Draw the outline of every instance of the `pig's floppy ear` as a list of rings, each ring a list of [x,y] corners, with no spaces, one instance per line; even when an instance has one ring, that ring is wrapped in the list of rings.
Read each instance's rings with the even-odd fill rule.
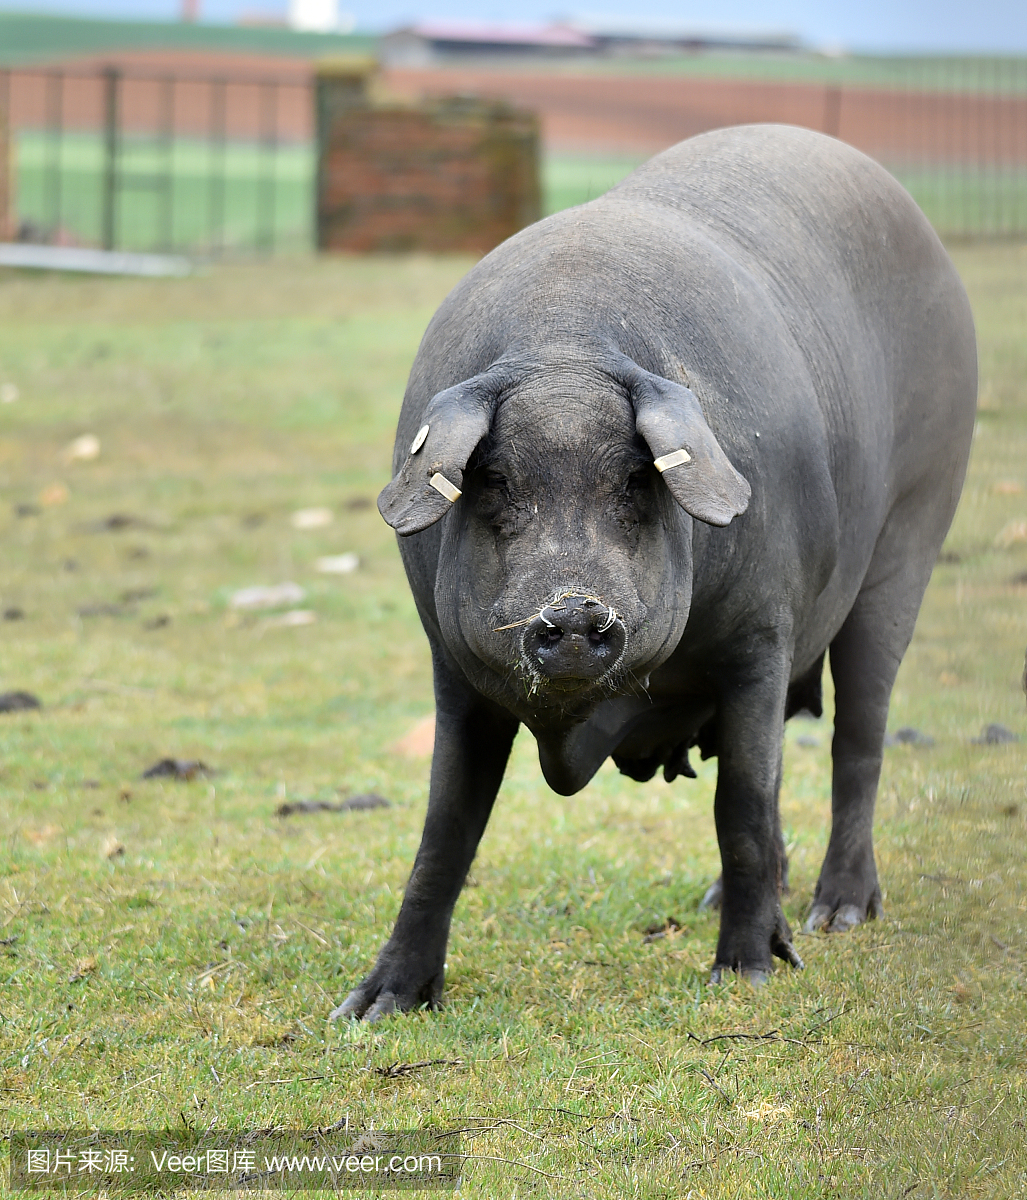
[[[695,394],[682,385],[644,371],[631,362],[626,379],[636,416],[636,427],[654,455],[654,463],[678,503],[695,518],[714,526],[724,526],[746,510],[752,492],[748,482],[733,466],[706,421]]]
[[[427,406],[405,462],[397,474],[378,496],[378,508],[385,521],[404,537],[419,532],[441,519],[460,496],[464,469],[475,448],[488,432],[501,385],[497,379],[482,374],[436,394]]]

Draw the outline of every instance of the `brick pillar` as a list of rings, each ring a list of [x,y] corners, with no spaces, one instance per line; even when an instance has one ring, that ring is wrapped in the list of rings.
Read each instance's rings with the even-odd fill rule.
[[[431,101],[414,106],[372,103],[354,82],[323,74],[318,81],[318,244],[321,249],[339,251],[458,251],[484,253],[541,216],[538,121],[534,114],[502,103],[463,97]]]
[[[315,129],[317,156],[317,173],[315,190],[317,247],[322,250],[328,248],[324,242],[321,215],[321,196],[324,189],[324,172],[327,162],[326,143],[331,131],[353,111],[366,109],[370,105],[369,89],[371,80],[378,68],[376,60],[365,57],[340,57],[320,60],[316,65],[315,82]]]

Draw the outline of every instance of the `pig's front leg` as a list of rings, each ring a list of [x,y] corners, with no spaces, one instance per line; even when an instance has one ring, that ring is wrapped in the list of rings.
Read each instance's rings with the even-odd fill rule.
[[[778,795],[780,787],[784,715],[791,657],[786,646],[768,644],[745,669],[723,678],[717,716],[718,779],[715,800],[715,817],[722,864],[721,926],[712,978],[715,983],[731,970],[757,984],[766,980],[776,956],[801,969],[802,962],[792,943],[792,935],[779,901],[787,870],[779,827]]]
[[[373,970],[331,1014],[331,1018],[348,1017],[373,1022],[393,1012],[411,1010],[425,1004],[438,1008],[442,998],[446,950],[452,913],[497,795],[519,722],[458,683],[436,677],[436,729],[428,808],[422,839],[392,935],[379,954]]]

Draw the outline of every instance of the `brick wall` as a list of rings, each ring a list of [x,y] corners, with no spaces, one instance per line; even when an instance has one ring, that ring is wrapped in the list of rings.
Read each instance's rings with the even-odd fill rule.
[[[533,114],[499,102],[485,102],[471,98],[442,99],[411,106],[372,104],[348,82],[324,75],[319,78],[318,246],[323,250],[370,251],[487,251],[541,216],[538,121]]]

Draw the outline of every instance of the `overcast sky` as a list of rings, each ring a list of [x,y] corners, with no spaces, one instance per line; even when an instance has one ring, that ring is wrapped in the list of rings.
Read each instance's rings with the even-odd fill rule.
[[[418,18],[430,17],[509,21],[545,20],[584,11],[598,15],[691,21],[704,26],[742,26],[793,31],[815,46],[842,46],[854,49],[980,51],[1027,53],[1027,0],[833,0],[686,0],[685,4],[666,0],[457,0],[340,0],[341,7],[354,13],[361,28],[383,29]],[[69,13],[167,19],[177,16],[177,0],[0,0],[0,8],[22,11],[59,11]],[[288,0],[199,0],[204,20],[231,21],[245,11],[284,11]]]

